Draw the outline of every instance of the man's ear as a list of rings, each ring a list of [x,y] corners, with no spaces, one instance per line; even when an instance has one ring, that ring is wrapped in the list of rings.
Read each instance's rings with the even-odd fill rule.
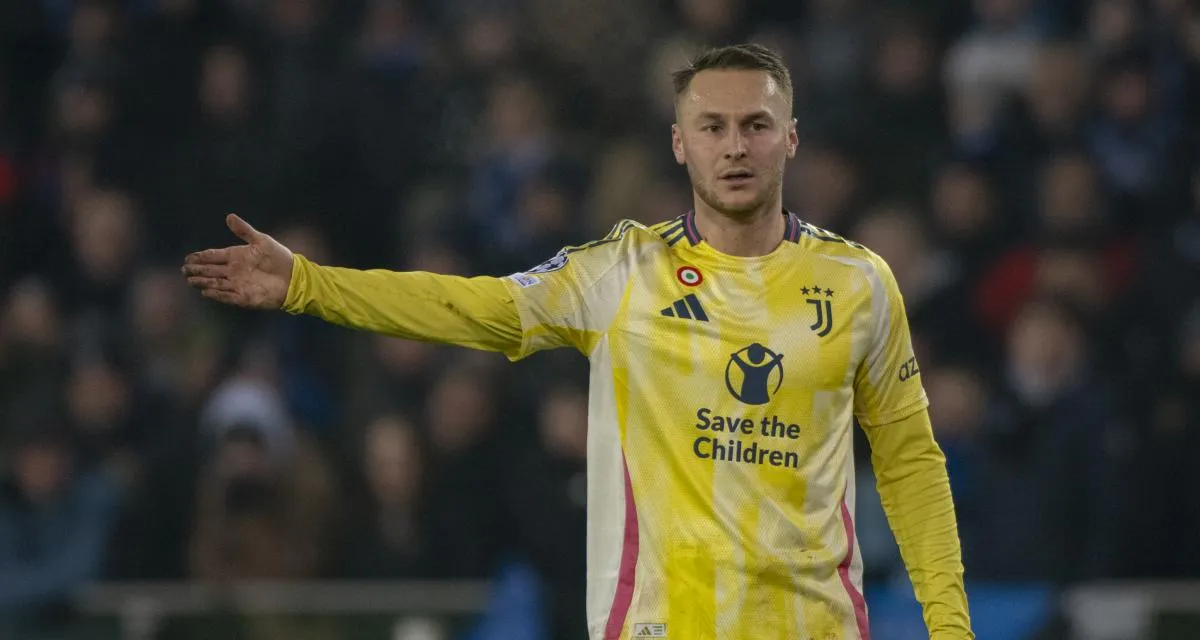
[[[788,140],[787,142],[788,146],[787,156],[789,159],[794,158],[799,144],[797,128],[797,118],[792,118],[789,124],[787,136]]]
[[[672,140],[672,148],[674,156],[678,164],[682,165],[686,164],[686,157],[684,149],[679,124],[672,124],[671,128]]]

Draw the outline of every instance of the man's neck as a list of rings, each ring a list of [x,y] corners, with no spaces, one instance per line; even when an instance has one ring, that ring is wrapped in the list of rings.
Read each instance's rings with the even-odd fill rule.
[[[735,217],[716,211],[697,197],[695,201],[694,214],[697,231],[707,244],[723,254],[740,257],[762,256],[771,253],[782,241],[786,228],[786,221],[782,213],[782,200],[778,198],[757,210],[741,216]]]

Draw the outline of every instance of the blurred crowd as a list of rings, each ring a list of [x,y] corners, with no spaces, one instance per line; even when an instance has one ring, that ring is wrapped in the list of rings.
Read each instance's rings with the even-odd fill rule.
[[[8,0],[0,3],[0,615],[31,626],[58,615],[75,587],[92,580],[487,578],[511,557],[526,558],[546,583],[552,625],[577,631],[583,613],[586,361],[571,352],[544,353],[514,365],[497,356],[345,331],[309,318],[221,309],[187,291],[177,269],[186,251],[232,243],[222,215],[233,211],[319,263],[501,276],[604,233],[621,217],[657,223],[689,209],[691,190],[668,150],[673,99],[667,73],[704,45],[753,40],[781,50],[794,74],[801,149],[787,172],[784,203],[804,219],[869,245],[889,261],[905,296],[937,435],[948,457],[969,580],[1061,585],[1098,578],[1200,578],[1200,479],[1188,464],[1200,449],[1200,14],[1184,0],[976,0],[972,2],[832,0]],[[870,581],[901,580],[904,572],[871,486],[868,451],[860,454],[860,536]]]

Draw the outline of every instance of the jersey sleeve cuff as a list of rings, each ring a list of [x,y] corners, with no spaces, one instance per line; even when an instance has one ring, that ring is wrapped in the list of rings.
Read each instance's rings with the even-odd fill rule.
[[[897,409],[881,413],[869,414],[861,414],[857,416],[861,425],[867,427],[876,427],[900,421],[928,408],[929,402],[926,394],[923,390],[919,397]]]
[[[299,253],[294,253],[292,266],[287,294],[281,308],[287,313],[295,315],[302,314],[307,303],[308,275],[307,268],[310,262]]]

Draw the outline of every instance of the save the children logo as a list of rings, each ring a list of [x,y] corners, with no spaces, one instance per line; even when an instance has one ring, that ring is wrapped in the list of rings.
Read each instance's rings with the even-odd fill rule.
[[[728,391],[743,404],[760,405],[768,403],[773,395],[780,389],[783,379],[783,356],[758,343],[754,343],[730,355],[725,372],[725,380]]]

